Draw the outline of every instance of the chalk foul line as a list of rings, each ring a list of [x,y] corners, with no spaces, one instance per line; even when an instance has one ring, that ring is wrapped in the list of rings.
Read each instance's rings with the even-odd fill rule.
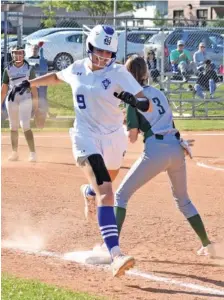
[[[91,255],[92,251],[80,251],[67,253],[63,254],[47,251],[43,251],[28,249],[21,249],[14,247],[10,247],[2,240],[2,248],[8,249],[14,251],[20,251],[29,254],[40,256],[50,257],[62,260],[71,261],[81,264],[91,268],[96,268],[106,270],[110,269],[109,265],[97,265],[87,264],[86,261],[90,255]],[[213,295],[219,295],[224,296],[224,290],[217,289],[203,286],[198,284],[188,283],[177,280],[167,277],[157,276],[152,273],[147,273],[137,269],[133,269],[126,272],[127,275],[135,277],[147,279],[153,281],[160,282],[164,283],[168,285],[172,285],[184,288],[202,292],[207,293]]]

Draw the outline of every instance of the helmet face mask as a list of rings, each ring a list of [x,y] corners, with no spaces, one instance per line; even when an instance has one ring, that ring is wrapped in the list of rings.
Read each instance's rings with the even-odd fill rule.
[[[115,57],[112,52],[107,51],[103,50],[93,47],[93,50],[87,54],[89,54],[89,59],[91,60],[92,64],[98,67],[99,68],[103,68],[109,66],[114,62],[115,58]]]
[[[25,53],[24,49],[16,46],[17,47],[15,47],[11,50],[11,54],[12,56],[13,62],[18,63],[20,63],[24,61]]]
[[[108,26],[100,25],[98,25],[93,28],[89,34],[86,41],[86,47],[89,59],[90,59],[93,65],[99,67],[97,68],[102,68],[110,66],[116,59],[116,56],[118,44],[118,39],[117,34],[112,27]]]

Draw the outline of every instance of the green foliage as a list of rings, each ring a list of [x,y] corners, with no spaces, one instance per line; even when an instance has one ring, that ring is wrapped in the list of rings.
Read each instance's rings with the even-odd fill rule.
[[[41,23],[42,23],[43,27],[46,28],[54,27],[56,26],[56,22],[55,17],[56,14],[54,10],[52,10],[53,6],[54,5],[52,5],[54,1],[43,1],[41,4],[41,6],[43,10],[43,12],[46,18],[43,19]]]
[[[207,22],[207,26],[210,27],[224,27],[224,18],[218,18],[214,21]]]
[[[114,1],[107,0],[105,1],[88,1],[84,0],[76,1],[63,0],[59,1],[53,1],[52,4],[54,7],[61,8],[66,8],[67,11],[85,11],[92,17],[100,16],[104,17],[100,20],[96,20],[95,23],[100,23],[105,22],[106,17],[109,13],[113,11],[113,9]],[[117,13],[119,13],[133,9],[133,5],[132,1],[117,1]]]
[[[156,12],[154,18],[158,20],[154,20],[153,22],[155,26],[163,26],[167,24],[167,20],[163,18],[163,17],[159,10],[156,10]]]

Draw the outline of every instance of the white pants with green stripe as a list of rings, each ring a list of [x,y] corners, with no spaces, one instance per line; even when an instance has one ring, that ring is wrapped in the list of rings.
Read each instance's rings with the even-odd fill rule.
[[[165,135],[163,140],[159,140],[152,136],[146,139],[144,151],[139,159],[132,166],[121,183],[115,195],[115,206],[126,208],[129,200],[134,193],[141,187],[161,172],[166,171],[169,177],[174,198],[179,209],[187,219],[199,213],[196,209],[189,198],[187,191],[187,186],[186,169],[184,152],[175,136],[171,135]]]

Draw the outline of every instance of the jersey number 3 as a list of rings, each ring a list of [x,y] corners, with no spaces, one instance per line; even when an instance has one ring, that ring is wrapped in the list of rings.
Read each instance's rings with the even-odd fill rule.
[[[86,103],[85,105],[84,95],[80,94],[77,95],[77,99],[78,107],[81,109],[86,109]]]
[[[152,101],[157,105],[159,114],[161,115],[165,113],[165,111],[164,107],[160,104],[160,100],[156,97],[151,99],[153,100]]]

